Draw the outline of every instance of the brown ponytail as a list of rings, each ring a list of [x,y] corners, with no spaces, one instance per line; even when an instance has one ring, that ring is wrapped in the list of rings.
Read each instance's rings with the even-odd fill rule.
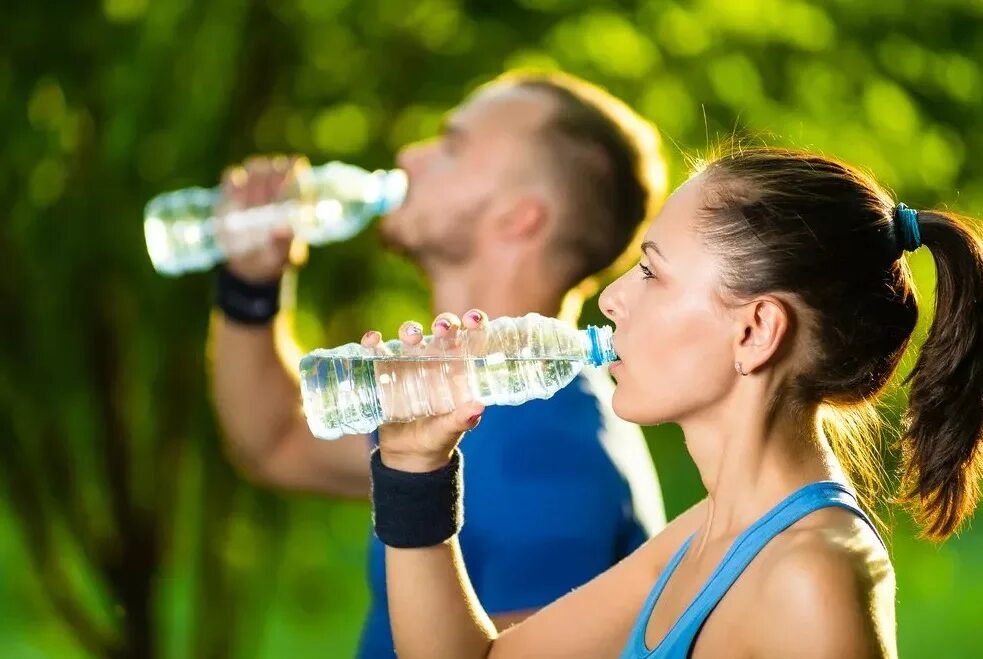
[[[919,225],[923,244],[931,250],[937,269],[936,307],[933,324],[909,379],[911,383],[907,430],[903,433],[905,499],[912,504],[929,537],[942,540],[955,532],[977,503],[983,474],[983,287],[983,239],[971,229],[970,221],[947,213],[923,211],[919,213]]]

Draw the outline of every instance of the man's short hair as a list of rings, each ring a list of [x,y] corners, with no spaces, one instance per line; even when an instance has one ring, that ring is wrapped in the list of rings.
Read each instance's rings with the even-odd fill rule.
[[[511,84],[518,88],[542,91],[556,102],[556,108],[541,130],[545,161],[559,163],[550,171],[560,189],[563,217],[553,243],[567,261],[570,287],[614,267],[625,269],[627,258],[619,259],[637,236],[641,225],[664,200],[668,183],[666,164],[660,152],[660,138],[656,129],[621,101],[599,87],[570,75],[557,72],[512,71],[500,76],[493,84]]]

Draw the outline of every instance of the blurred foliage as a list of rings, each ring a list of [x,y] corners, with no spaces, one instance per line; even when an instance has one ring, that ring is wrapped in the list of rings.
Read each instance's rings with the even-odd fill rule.
[[[261,493],[234,476],[221,454],[206,387],[204,351],[211,278],[199,275],[170,281],[153,273],[143,248],[142,203],[162,190],[216,181],[223,167],[256,152],[302,152],[316,162],[342,157],[369,167],[387,166],[400,144],[433,134],[441,115],[477,85],[514,66],[558,67],[605,85],[661,126],[676,183],[687,174],[684,155],[735,137],[818,150],[867,167],[913,207],[947,206],[979,215],[983,207],[983,85],[983,4],[978,0],[828,0],[696,0],[692,2],[553,0],[272,0],[266,1],[106,0],[74,3],[7,3],[0,26],[0,185],[3,322],[0,331],[0,657],[210,657],[351,656],[368,596],[362,577],[368,518],[365,505]],[[908,519],[898,514],[892,548],[897,567],[899,641],[903,657],[971,657],[983,653],[983,532],[974,529],[938,548],[916,540]],[[306,347],[350,341],[369,325],[391,331],[401,319],[428,315],[426,288],[411,265],[382,252],[370,231],[349,243],[315,250],[299,281],[297,327]],[[648,431],[672,515],[701,497],[701,484],[674,428]],[[932,260],[921,253],[913,259],[926,297],[932,287]]]

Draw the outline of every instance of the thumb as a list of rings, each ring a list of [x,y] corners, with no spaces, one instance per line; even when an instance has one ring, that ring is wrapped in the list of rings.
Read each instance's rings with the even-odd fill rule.
[[[294,232],[290,226],[276,226],[270,232],[271,241],[280,245],[287,246],[293,240]]]
[[[472,429],[479,424],[481,414],[485,409],[484,405],[476,401],[470,401],[461,405],[453,411],[444,416],[441,423],[448,434],[460,434]]]
[[[274,253],[282,260],[287,260],[291,252],[292,246],[294,243],[292,230],[288,227],[278,227],[271,232],[270,237],[270,245]]]

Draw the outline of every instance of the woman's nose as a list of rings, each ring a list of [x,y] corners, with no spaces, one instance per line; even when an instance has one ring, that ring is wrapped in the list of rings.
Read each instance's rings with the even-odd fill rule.
[[[620,294],[618,286],[620,279],[611,283],[604,289],[599,297],[599,307],[604,316],[617,323],[621,316],[621,305]]]

